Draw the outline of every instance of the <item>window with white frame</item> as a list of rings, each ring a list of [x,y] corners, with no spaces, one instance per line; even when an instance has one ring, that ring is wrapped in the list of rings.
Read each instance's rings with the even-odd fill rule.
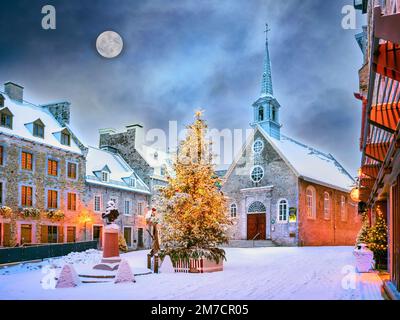
[[[253,145],[253,151],[255,154],[259,154],[263,151],[264,145],[263,141],[261,140],[256,140]]]
[[[347,217],[346,202],[346,197],[342,195],[341,198],[340,208],[341,212],[341,220],[343,221],[347,221]]]
[[[103,182],[109,182],[109,173],[105,171],[102,171],[101,176]]]
[[[252,170],[251,174],[251,178],[253,182],[257,183],[261,181],[263,179],[264,175],[264,169],[260,166],[255,166]]]
[[[138,202],[137,205],[137,214],[139,215],[143,215],[144,213],[144,203],[142,202]]]
[[[311,219],[315,219],[316,217],[316,191],[314,187],[310,186],[306,188],[306,213],[308,218]]]
[[[100,212],[101,210],[101,196],[99,195],[95,195],[94,198],[94,211],[96,212]]]
[[[124,213],[125,215],[129,215],[131,214],[130,209],[130,202],[129,200],[125,200],[124,203]]]
[[[237,205],[235,204],[231,204],[230,209],[230,211],[231,217],[236,218],[237,216]]]
[[[331,207],[330,194],[328,192],[324,192],[324,219],[329,220],[330,218],[331,211]]]
[[[278,221],[281,222],[287,222],[288,220],[288,210],[289,212],[288,201],[285,199],[283,199],[279,201],[278,206],[278,213],[279,213],[278,217]]]

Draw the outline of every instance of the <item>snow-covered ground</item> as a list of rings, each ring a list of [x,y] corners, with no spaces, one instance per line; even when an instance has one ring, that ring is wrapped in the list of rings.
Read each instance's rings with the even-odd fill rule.
[[[34,264],[26,264],[0,269],[0,299],[136,299],[145,300],[160,299],[227,300],[266,299],[283,299],[287,300],[298,299],[321,299],[325,300],[340,299],[381,299],[379,278],[373,273],[361,275],[354,273],[354,260],[351,247],[280,248],[228,249],[224,272],[209,274],[153,274],[136,276],[136,283],[122,284],[107,283],[83,284],[71,289],[45,289],[52,271],[51,266],[55,267],[55,274],[59,274],[61,266],[66,262],[73,263],[78,273],[89,271],[92,265],[102,257],[98,251],[72,254],[67,257],[54,259]],[[122,254],[137,275],[145,272],[147,250]]]

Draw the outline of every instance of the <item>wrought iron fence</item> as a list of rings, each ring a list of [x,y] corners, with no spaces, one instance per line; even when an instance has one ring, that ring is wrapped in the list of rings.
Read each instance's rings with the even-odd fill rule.
[[[7,248],[0,248],[0,264],[38,260],[55,257],[63,256],[68,254],[72,252],[80,252],[85,251],[89,249],[97,249],[98,245],[98,241],[94,240],[95,241],[88,241],[72,243],[49,244],[41,245],[34,245],[25,247]]]

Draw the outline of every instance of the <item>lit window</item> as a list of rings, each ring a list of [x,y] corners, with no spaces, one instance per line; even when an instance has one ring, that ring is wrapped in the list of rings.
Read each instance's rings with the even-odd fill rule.
[[[76,179],[77,177],[77,164],[75,163],[68,162],[67,167],[67,177],[70,179]]]
[[[253,149],[254,153],[259,154],[261,153],[264,147],[264,145],[263,141],[259,140],[258,140],[256,141],[255,141],[253,145]]]
[[[58,192],[55,190],[48,190],[47,195],[47,208],[50,209],[57,209],[58,207]]]
[[[58,174],[58,161],[50,159],[48,159],[48,175],[55,176],[59,175]]]
[[[330,211],[331,207],[330,202],[330,196],[328,192],[325,192],[324,195],[324,218],[328,220],[329,218],[330,220]]]
[[[264,171],[262,167],[261,166],[258,166],[254,167],[251,173],[251,178],[253,181],[253,182],[257,183],[261,181],[264,175]]]
[[[281,222],[286,222],[288,219],[288,204],[287,200],[283,199],[284,200],[279,201],[278,210],[279,208],[279,213],[278,220]]]
[[[25,207],[31,207],[33,203],[32,199],[33,189],[32,187],[28,186],[22,186],[21,189],[21,205]]]
[[[44,126],[39,123],[34,123],[33,126],[33,135],[37,137],[44,138]]]
[[[74,193],[68,193],[68,201],[67,206],[68,210],[72,211],[76,211],[76,194]]]
[[[105,171],[102,171],[102,181],[105,182],[109,182],[109,173]]]
[[[33,166],[32,165],[32,159],[33,157],[31,153],[26,152],[22,152],[21,155],[21,166],[23,170],[33,171],[32,170]]]
[[[347,217],[346,202],[346,198],[345,196],[341,196],[341,204],[340,208],[341,212],[341,220],[343,221],[347,221]]]
[[[310,219],[315,219],[316,217],[316,193],[315,188],[314,188],[311,186],[309,186],[306,191],[306,209],[307,217]]]
[[[230,211],[231,217],[236,218],[237,216],[237,206],[236,204],[232,204],[230,208]]]
[[[61,134],[61,144],[68,146],[70,146],[70,134],[63,132]]]

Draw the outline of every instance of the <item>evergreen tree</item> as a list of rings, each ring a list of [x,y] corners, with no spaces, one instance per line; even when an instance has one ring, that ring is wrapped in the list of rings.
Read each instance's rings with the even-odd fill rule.
[[[163,218],[161,230],[161,241],[163,248],[160,255],[170,255],[173,260],[182,259],[199,258],[203,257],[219,261],[225,258],[225,251],[217,247],[228,241],[227,230],[231,222],[227,214],[227,206],[225,198],[219,188],[220,180],[215,174],[212,163],[211,143],[206,141],[205,137],[207,126],[205,122],[201,117],[201,112],[196,112],[195,122],[187,128],[186,138],[180,145],[174,165],[175,177],[168,177],[168,185],[162,189],[157,200],[158,210]]]
[[[363,219],[363,222],[362,227],[359,232],[357,237],[356,242],[357,245],[362,244],[368,244],[369,240],[368,236],[370,231],[370,229],[368,219]]]
[[[374,252],[374,257],[376,262],[377,268],[385,269],[387,262],[387,249],[388,245],[387,234],[387,228],[385,220],[382,213],[377,209],[376,223],[370,230],[368,234],[369,241],[368,244],[369,249]]]

